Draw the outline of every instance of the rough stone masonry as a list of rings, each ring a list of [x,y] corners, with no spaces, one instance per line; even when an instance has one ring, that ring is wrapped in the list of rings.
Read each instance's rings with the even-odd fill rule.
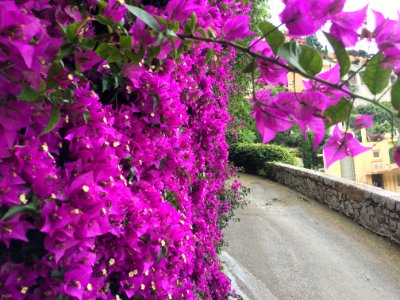
[[[388,191],[375,187],[345,179],[331,176],[323,173],[280,163],[267,163],[260,174],[268,178],[291,188],[311,198],[323,203],[349,217],[366,228],[376,233],[389,238],[400,245],[400,194]]]

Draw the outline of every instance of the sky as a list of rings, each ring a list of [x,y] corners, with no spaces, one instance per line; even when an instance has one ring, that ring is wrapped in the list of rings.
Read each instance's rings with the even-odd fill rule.
[[[369,8],[381,12],[385,17],[396,20],[399,18],[400,10],[400,0],[347,0],[343,11],[352,11],[359,10],[369,3]],[[271,20],[274,25],[280,25],[279,13],[284,9],[284,4],[279,0],[270,0],[269,4],[271,12]],[[377,52],[377,48],[375,44],[365,41],[361,41],[355,49],[361,49],[365,50],[370,53],[374,53]],[[369,9],[367,17],[367,28],[371,30],[373,29],[375,24],[373,14]],[[330,48],[328,43],[322,33],[317,34],[318,38],[322,44],[328,45],[328,49]],[[325,28],[328,29],[329,27]]]

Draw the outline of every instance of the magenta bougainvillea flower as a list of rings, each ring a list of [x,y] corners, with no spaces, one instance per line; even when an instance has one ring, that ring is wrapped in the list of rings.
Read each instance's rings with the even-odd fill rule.
[[[205,299],[226,299],[231,291],[230,280],[221,272],[216,249],[222,244],[221,220],[229,215],[233,204],[222,200],[227,193],[236,200],[240,197],[238,182],[229,190],[225,190],[225,182],[234,172],[229,168],[225,132],[230,118],[227,111],[229,94],[233,92],[231,67],[236,51],[215,45],[200,44],[179,54],[179,63],[170,53],[180,47],[180,41],[173,43],[157,35],[139,18],[126,15],[124,1],[85,1],[75,6],[68,1],[42,1],[0,1],[0,97],[5,100],[0,103],[0,217],[16,208],[21,212],[0,221],[0,247],[12,255],[2,256],[0,270],[0,295],[6,298],[21,299],[53,299],[57,297],[72,299],[112,299],[116,298],[195,299],[200,295]],[[192,1],[169,1],[167,7],[144,5],[146,11],[168,23],[179,26],[177,33],[183,30],[187,18],[195,11],[198,26],[218,32],[239,13],[246,14],[251,6],[230,0],[211,5],[206,0]],[[228,36],[239,38],[248,34],[248,18],[238,18]],[[218,57],[218,63],[206,63],[209,47]],[[124,48],[119,44],[121,37],[113,36],[118,31],[125,38]],[[159,51],[152,61],[150,50],[159,47]],[[52,130],[48,131],[49,118],[54,122]],[[226,12],[222,5],[227,5],[233,9]],[[72,38],[77,46],[67,45]],[[125,42],[132,42],[132,51],[125,51],[131,46]],[[119,28],[108,36],[109,29]],[[100,43],[108,51],[100,51]]]
[[[254,106],[253,116],[255,117],[256,122],[256,126],[262,137],[262,142],[265,143],[274,139],[277,132],[281,132],[287,130],[292,127],[293,123],[289,118],[286,112],[281,110],[277,104],[277,100],[271,96],[271,90],[264,90],[266,91],[261,91],[256,94],[256,102]]]
[[[311,34],[315,33],[325,22],[327,18],[327,14],[320,13],[318,17],[314,17],[311,10],[313,5],[312,1],[285,0],[285,8],[280,15],[281,21],[285,24],[289,31],[289,34],[294,37],[300,37]]]
[[[345,92],[335,89],[329,86],[319,82],[311,80],[309,81],[305,80],[303,83],[307,91],[318,91],[322,93],[329,99],[329,103],[326,103],[327,106],[336,105],[342,98],[346,98],[349,96]],[[316,75],[317,78],[336,84],[340,81],[340,72],[339,65],[337,64],[327,71],[323,73]],[[347,86],[343,88],[348,89]]]
[[[89,51],[78,53],[75,54],[75,62],[80,68],[83,72],[85,72],[91,69],[95,66],[99,64],[104,60],[96,54],[97,53],[93,51]]]
[[[115,22],[120,22],[123,18],[125,15],[127,10],[123,4],[124,1],[116,0],[109,0],[108,4],[103,13],[104,16],[110,19]]]
[[[203,0],[192,1],[188,0],[172,0],[167,3],[166,10],[165,10],[169,18],[176,21],[181,22],[187,20],[192,13],[199,10],[204,9],[205,3],[205,1]]]
[[[400,19],[396,20],[386,19],[380,12],[374,11],[376,26],[373,35],[377,44],[379,49],[384,53],[385,57],[382,65],[386,67],[393,66],[396,68],[400,68]]]
[[[346,47],[354,46],[358,40],[359,35],[358,35],[357,31],[366,19],[366,13],[368,6],[366,6],[358,11],[350,12],[342,12],[334,15],[332,21],[332,25],[330,29],[330,33],[334,36],[338,38]]]
[[[400,147],[398,146],[396,146],[396,150],[394,151],[393,152],[393,158],[398,166],[400,166]]]
[[[294,37],[300,37],[315,33],[323,25],[335,15],[341,12],[343,9],[345,2],[344,0],[325,0],[321,1],[313,0],[307,0],[303,1],[295,0],[285,0],[285,8],[280,15],[282,22],[285,23],[290,35]]]
[[[349,156],[353,157],[364,152],[373,149],[370,147],[366,147],[362,146],[358,140],[354,137],[353,133],[349,132],[344,132],[336,125],[331,136],[327,141],[325,146],[323,150],[323,154],[325,159],[326,168],[327,168],[336,161]]]
[[[277,132],[281,132],[289,129],[295,122],[303,132],[305,139],[308,130],[312,131],[315,137],[314,142],[314,151],[322,141],[325,134],[325,126],[323,118],[322,120],[323,113],[331,104],[329,99],[322,93],[315,91],[308,91],[300,93],[281,92],[271,97],[271,90],[257,92],[253,114],[256,119],[256,126],[263,138],[263,143],[270,141],[274,138]]]
[[[354,130],[365,128],[371,128],[373,124],[373,120],[374,116],[372,115],[360,115],[354,120],[353,125]]]
[[[329,107],[329,101],[325,95],[319,92],[310,91],[295,94],[287,92],[280,93],[276,95],[277,103],[281,110],[285,112],[288,116],[295,121],[303,132],[305,139],[308,130],[311,130],[314,134],[314,151],[322,141],[325,135],[325,126],[322,117],[323,112]]]
[[[261,59],[256,59],[257,67],[262,77],[258,80],[262,83],[273,85],[279,84],[283,86],[287,86],[287,70],[283,68],[272,63],[267,62]],[[255,38],[250,42],[250,46],[253,51],[260,54],[268,57],[275,58],[275,55],[267,42],[258,40],[260,38]],[[284,59],[279,59],[280,62],[284,63]]]
[[[362,24],[366,16],[367,6],[358,11],[350,12],[342,12],[345,1],[323,0],[324,1],[308,0],[303,1],[295,0],[285,0],[284,3],[286,4],[285,8],[280,15],[281,21],[285,24],[289,31],[289,35],[293,37],[301,37],[307,35],[313,34],[316,32],[328,21],[332,22],[330,33],[338,38],[346,46],[352,46],[357,42],[358,38],[357,30]]]
[[[237,39],[242,39],[248,36],[250,36],[254,34],[254,33],[249,30],[250,23],[249,25],[250,16],[246,15],[237,15],[232,19],[230,20],[223,26],[222,31],[224,38],[228,41],[233,41]]]

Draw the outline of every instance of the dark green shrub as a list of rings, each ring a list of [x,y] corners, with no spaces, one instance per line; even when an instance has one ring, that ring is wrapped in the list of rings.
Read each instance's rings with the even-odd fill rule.
[[[263,144],[235,144],[230,146],[229,151],[229,160],[234,163],[235,167],[243,168],[246,172],[250,173],[257,174],[262,170],[266,162],[280,162],[288,164],[295,165],[296,161],[294,155],[286,148],[281,146],[270,144],[265,145]]]

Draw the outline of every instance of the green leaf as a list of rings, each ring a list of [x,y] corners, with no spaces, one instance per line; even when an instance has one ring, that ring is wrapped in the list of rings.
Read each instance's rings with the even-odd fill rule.
[[[86,38],[81,40],[83,41],[80,43],[82,47],[82,49],[86,51],[90,49],[91,50],[95,48],[96,44],[96,40],[92,38]]]
[[[194,43],[193,41],[189,40],[183,40],[180,45],[178,49],[178,55],[183,53],[186,50],[190,49]]]
[[[96,16],[96,21],[103,25],[112,25],[115,23],[112,20],[105,17],[101,15],[97,15],[99,16]]]
[[[160,46],[154,47],[156,46],[149,46],[151,47],[147,47],[147,58],[149,62],[151,62],[153,58],[159,54],[161,49],[161,47]]]
[[[158,95],[153,95],[153,104],[152,108],[153,106],[153,110],[154,112],[157,107],[160,100]]]
[[[263,35],[266,35],[265,38],[269,44],[275,55],[276,53],[277,55],[278,49],[284,42],[285,40],[283,33],[276,29],[276,27],[272,24],[266,21],[264,21],[259,24],[259,28]]]
[[[125,157],[120,160],[120,164],[130,164],[132,160],[132,155],[129,155]]]
[[[284,58],[287,62],[299,70],[305,72],[305,71],[300,64],[299,61],[300,54],[301,50],[300,45],[293,41],[291,41],[280,46],[277,53],[277,56]]]
[[[173,25],[171,29],[176,33],[178,32],[180,28],[180,24],[177,22],[173,22],[172,25]]]
[[[102,92],[104,92],[113,88],[114,84],[114,78],[110,75],[104,75],[102,79]]]
[[[197,23],[197,18],[195,13],[193,12],[187,22],[184,28],[184,34],[186,35],[193,34],[194,31]]]
[[[324,114],[326,118],[325,123],[325,124],[327,128],[333,125],[346,120],[352,108],[352,106],[349,100],[345,98],[342,98],[339,103],[334,106],[332,106],[327,109]]]
[[[383,91],[388,85],[391,73],[392,73],[392,68],[384,68],[380,65],[384,58],[384,55],[380,52],[374,56],[368,63],[365,69],[364,74],[362,78],[363,81],[367,86],[371,93],[375,95]]]
[[[165,257],[167,253],[167,249],[164,245],[163,247],[162,245],[161,250],[158,255],[157,258],[157,263],[159,263],[163,257]]]
[[[40,95],[40,91],[38,91],[34,89],[29,86],[25,85],[22,90],[18,97],[18,98],[27,102],[33,103],[36,102]]]
[[[253,60],[243,69],[243,73],[251,73],[255,70],[257,66],[257,62],[254,60]]]
[[[108,44],[104,43],[100,44],[97,48],[95,52],[101,57],[104,59],[107,59],[108,55],[108,51],[110,48]]]
[[[16,205],[12,207],[2,216],[1,221],[7,220],[8,219],[16,215],[21,213],[34,212],[36,211],[36,204],[34,203],[29,203],[25,205]]]
[[[172,29],[168,29],[165,31],[165,35],[168,37],[177,37],[176,32]]]
[[[133,167],[130,168],[130,173],[127,179],[128,184],[131,185],[133,181],[137,181],[137,179],[135,171]]]
[[[126,54],[132,62],[134,65],[138,65],[141,60],[143,59],[144,55],[144,49],[143,44],[140,48],[138,53],[136,53],[132,51],[130,51],[127,53]]]
[[[157,15],[157,19],[161,25],[166,25],[164,26],[168,25],[169,20],[165,19],[164,17],[158,16]]]
[[[203,29],[199,27],[197,29],[196,27],[196,32],[198,32],[203,36],[201,37],[207,38],[207,32]]]
[[[52,270],[50,274],[51,278],[53,278],[61,280],[65,279],[64,278],[64,272],[62,271],[56,270]]]
[[[313,76],[317,74],[322,70],[323,62],[321,57],[319,53],[313,48],[306,45],[300,45],[293,41],[291,41],[280,46],[278,50],[278,56],[283,58],[290,64],[299,70],[303,72]]]
[[[128,11],[141,20],[146,24],[153,29],[157,31],[160,31],[160,29],[159,25],[153,16],[152,16],[144,10],[137,7],[126,4],[125,3],[125,7],[129,10]]]
[[[52,106],[52,108],[49,120],[46,126],[39,135],[43,135],[49,132],[55,128],[58,124],[61,116],[60,112],[58,108],[54,106]]]
[[[67,25],[65,36],[66,36],[66,40],[72,42],[76,40],[78,33],[79,32],[77,32],[79,28],[83,23],[82,20],[81,22],[77,22],[72,24],[68,26]]]
[[[344,46],[340,40],[326,32],[324,32],[325,37],[327,38],[333,49],[340,66],[340,77],[342,77],[347,74],[350,69],[351,63],[347,52]]]
[[[108,60],[109,63],[116,62],[120,61],[122,58],[122,56],[118,48],[113,44],[102,43],[97,47],[96,52],[98,55],[104,59]]]
[[[206,51],[206,58],[203,65],[204,65],[208,64],[211,60],[213,56],[214,53],[212,49],[210,48],[209,47]]]
[[[50,68],[48,72],[47,81],[47,88],[54,88],[58,87],[58,83],[56,81],[57,76],[62,72],[64,68],[58,63],[54,63]]]
[[[127,50],[131,50],[132,48],[132,37],[130,36],[120,36],[120,47],[123,49]]]
[[[120,75],[122,74],[117,74],[114,78],[114,88],[118,88],[121,82],[122,84],[124,81],[124,77]]]
[[[313,76],[321,72],[323,66],[323,62],[321,56],[318,52],[317,50],[312,47],[305,45],[300,45],[301,49],[300,58],[300,64],[306,72],[307,73]]]
[[[104,9],[106,8],[108,4],[107,1],[103,0],[97,0],[98,5],[103,9]]]
[[[83,117],[86,124],[90,121],[90,116],[91,118],[90,112],[87,110],[83,112]]]
[[[161,43],[164,39],[164,35],[161,31],[160,33],[159,31],[157,39],[156,44],[161,44]]]
[[[400,78],[398,77],[396,81],[393,85],[391,91],[391,101],[392,105],[396,110],[400,110]]]
[[[215,39],[217,35],[214,29],[213,28],[209,28],[208,31],[209,36],[214,39],[214,37]]]
[[[59,56],[60,58],[64,58],[70,55],[75,50],[75,46],[73,44],[69,43],[62,45],[60,49]]]

